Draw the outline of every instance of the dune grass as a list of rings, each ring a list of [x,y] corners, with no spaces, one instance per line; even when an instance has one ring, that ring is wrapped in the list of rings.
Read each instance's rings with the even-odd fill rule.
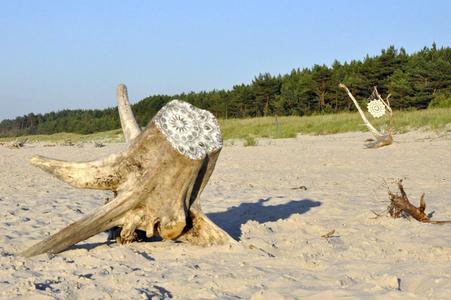
[[[356,131],[365,131],[367,130],[357,112],[348,112],[335,114],[320,115],[301,117],[296,116],[280,117],[269,117],[245,119],[238,119],[220,120],[221,127],[225,139],[245,139],[250,136],[256,138],[262,137],[271,138],[290,138],[295,137],[298,133],[320,135]],[[409,130],[422,128],[436,130],[440,129],[451,123],[451,108],[442,108],[438,109],[433,109],[414,111],[394,111],[394,128],[396,132],[405,132]],[[384,119],[376,120],[370,118],[372,124],[378,127],[383,124]]]
[[[103,140],[111,142],[120,142],[125,141],[121,129],[116,129],[114,130],[83,135],[84,134],[70,133],[65,132],[48,135],[34,135],[15,137],[6,137],[0,138],[0,142],[7,142],[17,140],[25,140],[25,139],[29,142],[45,142],[52,143],[61,142],[69,140],[73,142],[85,142]]]
[[[299,134],[311,134],[318,135],[367,130],[357,112],[347,112],[335,114],[308,116],[303,117],[295,116],[278,117],[276,122],[276,117],[264,117],[244,119],[234,119],[220,120],[221,129],[225,139],[240,139],[244,140],[246,145],[251,146],[256,144],[256,138],[292,138]],[[451,108],[436,108],[432,109],[413,111],[394,111],[394,127],[396,132],[405,132],[410,130],[423,128],[433,130],[439,130],[445,128],[446,124],[451,124]],[[122,142],[124,139],[120,129],[85,135],[70,133],[60,133],[49,135],[39,135],[25,136],[17,138],[0,138],[0,142],[5,142],[18,139],[27,139],[31,142],[35,141],[54,142],[64,141],[69,139],[73,142],[84,142],[98,140],[103,140],[111,142]],[[371,122],[377,127],[383,123],[383,120],[374,120],[370,118]]]

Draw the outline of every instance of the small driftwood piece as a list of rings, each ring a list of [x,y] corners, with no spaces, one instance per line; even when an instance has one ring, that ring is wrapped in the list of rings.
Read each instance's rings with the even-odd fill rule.
[[[357,101],[348,88],[344,84],[340,83],[339,87],[345,90],[357,109],[365,125],[375,138],[376,139],[367,139],[365,146],[368,148],[378,148],[392,144],[393,140],[393,113],[389,102],[390,94],[384,100],[379,94],[376,87],[373,88],[373,94],[377,100],[381,101],[387,110],[389,115],[389,119],[388,130],[385,132],[376,129],[369,121]]]
[[[10,143],[9,142],[8,148],[13,149],[18,149],[23,148],[28,140],[29,139],[26,139],[22,140],[16,140]]]
[[[99,141],[95,141],[94,143],[94,147],[99,148],[105,147],[105,144],[103,142]]]
[[[397,180],[397,186],[401,194],[393,193],[389,190],[388,192],[390,200],[390,204],[387,209],[391,217],[396,218],[401,217],[403,213],[411,216],[419,222],[435,224],[451,224],[451,221],[432,221],[425,212],[426,207],[425,196],[424,192],[420,195],[420,203],[419,208],[411,204],[405,192],[404,188],[402,184],[402,180]]]
[[[321,237],[328,239],[334,237],[334,235],[336,231],[334,228],[333,230],[332,230],[329,232],[325,234],[321,235]]]
[[[60,145],[64,146],[68,146],[70,147],[75,145],[72,141],[71,139],[67,139]]]
[[[117,90],[118,106],[121,122],[128,148],[120,153],[111,155],[103,159],[89,162],[70,162],[50,159],[40,156],[32,157],[31,163],[67,183],[78,188],[100,189],[113,191],[115,197],[88,215],[28,249],[20,254],[28,257],[45,253],[58,253],[94,235],[111,229],[118,233],[117,242],[128,243],[133,241],[137,238],[136,230],[144,231],[147,237],[159,236],[164,239],[185,241],[195,245],[203,246],[236,243],[229,235],[217,226],[202,212],[199,197],[206,185],[213,171],[223,144],[219,126],[216,119],[210,112],[199,109],[185,102],[174,100],[165,105],[142,131],[134,117],[129,102],[125,85],[119,85]]]

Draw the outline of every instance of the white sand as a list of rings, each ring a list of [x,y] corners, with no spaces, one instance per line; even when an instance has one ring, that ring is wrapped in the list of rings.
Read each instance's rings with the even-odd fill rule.
[[[451,219],[451,137],[437,137],[432,133],[415,132],[396,136],[396,144],[377,150],[364,149],[362,145],[367,133],[353,133],[325,136],[301,136],[296,139],[261,141],[256,147],[226,146],[208,186],[202,196],[203,208],[213,220],[238,240],[242,246],[236,249],[225,247],[200,248],[180,243],[167,242],[135,243],[123,246],[105,243],[106,234],[100,234],[56,256],[42,255],[28,260],[14,255],[83,216],[102,204],[108,193],[91,190],[78,190],[29,165],[26,161],[34,154],[70,160],[93,159],[123,149],[123,145],[112,144],[100,149],[92,146],[45,148],[41,145],[31,145],[19,151],[0,146],[0,298],[59,299],[162,299],[172,297],[178,299],[338,299],[451,299],[451,225],[430,225],[404,219],[374,218],[372,211],[383,211],[389,198],[383,185],[383,178],[405,177],[405,189],[415,205],[421,192],[426,192],[427,212],[434,211],[433,219]],[[320,236],[336,229],[335,236],[327,240]]]

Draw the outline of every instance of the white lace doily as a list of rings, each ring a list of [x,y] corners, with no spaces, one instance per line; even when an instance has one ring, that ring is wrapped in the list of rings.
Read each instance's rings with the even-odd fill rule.
[[[156,125],[166,137],[174,149],[193,160],[203,159],[209,153],[222,148],[223,144],[222,135],[217,121],[213,114],[208,111],[199,109],[188,103],[178,100],[172,100],[161,109],[155,116],[153,120]]]
[[[371,115],[376,118],[380,118],[381,117],[386,113],[385,108],[385,106],[381,100],[376,99],[371,101],[367,104],[367,106],[368,110]]]

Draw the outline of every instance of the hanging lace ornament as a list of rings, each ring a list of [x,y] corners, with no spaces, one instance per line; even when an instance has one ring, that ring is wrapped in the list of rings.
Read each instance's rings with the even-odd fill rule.
[[[386,111],[385,106],[381,100],[377,100],[377,99],[369,102],[367,106],[368,110],[369,113],[375,118],[379,118],[385,115]]]

